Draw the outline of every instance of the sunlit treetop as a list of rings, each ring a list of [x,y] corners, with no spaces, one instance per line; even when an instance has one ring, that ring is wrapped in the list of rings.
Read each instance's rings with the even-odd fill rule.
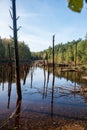
[[[80,13],[83,7],[84,2],[86,2],[87,4],[87,0],[67,0],[68,2],[68,7],[73,11]]]

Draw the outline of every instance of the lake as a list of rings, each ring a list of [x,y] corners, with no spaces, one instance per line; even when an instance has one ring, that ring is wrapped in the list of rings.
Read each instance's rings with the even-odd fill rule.
[[[52,75],[52,68],[48,70],[46,67],[46,69],[34,66],[29,66],[28,64],[20,66],[21,87],[22,93],[22,101],[19,101],[18,99],[16,87],[15,78],[15,71],[14,67],[11,67],[7,65],[0,65],[0,118],[0,127],[4,125],[4,123],[10,119],[12,119],[14,123],[14,116],[15,118],[15,122],[19,124],[19,117],[21,121],[24,117],[26,119],[28,113],[35,114],[39,115],[39,114],[47,117],[56,118],[76,119],[77,120],[86,120],[87,118],[87,92],[83,93],[76,92],[82,87],[86,87],[86,80],[82,80],[81,76],[83,72],[60,72],[58,68],[56,68],[55,72],[55,76]],[[16,119],[15,115],[19,115]]]

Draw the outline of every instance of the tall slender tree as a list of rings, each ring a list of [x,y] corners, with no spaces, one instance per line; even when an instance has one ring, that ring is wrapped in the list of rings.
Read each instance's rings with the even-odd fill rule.
[[[18,45],[17,32],[20,28],[20,26],[17,30],[17,21],[19,17],[16,17],[16,0],[11,0],[12,2],[12,15],[10,12],[11,17],[13,21],[13,27],[14,28],[10,27],[13,31],[14,47],[15,47],[15,58],[16,72],[16,81],[17,89],[18,97],[21,101],[22,96],[21,91],[20,76],[19,63],[19,58],[18,49]]]

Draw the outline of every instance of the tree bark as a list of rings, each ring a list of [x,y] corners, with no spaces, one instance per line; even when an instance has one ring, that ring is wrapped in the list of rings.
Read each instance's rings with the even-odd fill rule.
[[[13,31],[14,41],[15,53],[15,57],[16,71],[16,79],[17,91],[18,97],[21,101],[22,96],[21,91],[20,76],[19,64],[19,60],[18,47],[17,34],[17,25],[16,12],[16,0],[12,0],[12,4],[13,18]]]

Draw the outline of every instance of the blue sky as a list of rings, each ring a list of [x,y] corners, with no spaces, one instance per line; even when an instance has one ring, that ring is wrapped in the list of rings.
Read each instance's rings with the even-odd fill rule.
[[[50,46],[52,46],[52,35],[55,34],[55,44],[62,43],[60,42],[65,43],[69,41],[76,40],[80,38],[84,39],[87,31],[87,11],[86,7],[84,7],[81,13],[77,13],[73,12],[67,7],[68,5],[67,0],[16,0],[17,10],[17,15],[21,17],[20,18],[18,21],[18,25],[21,25],[22,27],[18,33],[18,39],[25,42],[29,47],[31,51],[41,51],[48,48]],[[3,39],[4,37],[8,38],[10,37],[8,36],[13,34],[9,27],[9,25],[12,25],[12,21],[9,14],[9,10],[11,5],[11,1],[9,0],[0,0],[0,35]]]

